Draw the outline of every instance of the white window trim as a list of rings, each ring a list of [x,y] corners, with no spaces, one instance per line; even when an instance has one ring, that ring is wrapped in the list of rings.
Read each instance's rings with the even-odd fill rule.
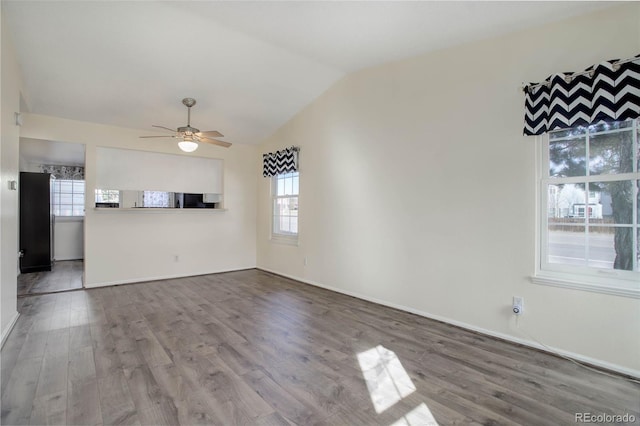
[[[632,271],[602,270],[594,268],[591,273],[584,270],[577,271],[573,268],[562,265],[554,265],[552,270],[548,268],[543,255],[543,249],[547,244],[547,235],[546,231],[548,222],[547,201],[548,192],[547,188],[548,180],[543,174],[543,168],[548,166],[549,162],[548,153],[548,134],[536,136],[536,168],[535,172],[536,186],[535,202],[536,206],[535,225],[536,238],[535,257],[535,271],[530,280],[535,284],[587,291],[631,298],[640,299],[640,282],[638,278],[638,272]],[[627,174],[611,176],[600,176],[600,180],[617,180],[624,179]],[[581,180],[576,177],[576,182],[585,180],[583,176]],[[636,139],[635,144],[640,144]],[[637,132],[634,133],[637,140]]]
[[[274,232],[274,200],[277,198],[290,198],[290,196],[279,196],[275,195],[276,188],[277,182],[276,184],[277,175],[271,177],[269,182],[270,188],[270,236],[269,238],[270,242],[279,244],[295,246],[299,246],[299,228],[298,229],[298,233],[293,234],[279,233]],[[294,195],[299,198],[299,189],[297,195]],[[299,221],[297,226],[299,227]]]

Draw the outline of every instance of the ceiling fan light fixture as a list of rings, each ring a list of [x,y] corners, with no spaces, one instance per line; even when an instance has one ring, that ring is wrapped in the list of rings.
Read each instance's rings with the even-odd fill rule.
[[[219,132],[215,130],[202,132],[197,128],[191,126],[190,115],[191,109],[196,103],[195,99],[191,98],[185,98],[181,101],[187,108],[187,125],[179,127],[175,130],[164,126],[154,125],[152,127],[170,131],[174,135],[144,136],[139,136],[142,138],[174,138],[178,140],[178,145],[181,150],[185,152],[194,152],[198,147],[198,143],[206,143],[226,147],[233,145],[228,142],[215,139],[213,137],[225,137]]]
[[[181,150],[185,152],[191,152],[195,151],[198,147],[198,145],[196,142],[188,140],[183,140],[179,142],[178,141],[178,145]]]

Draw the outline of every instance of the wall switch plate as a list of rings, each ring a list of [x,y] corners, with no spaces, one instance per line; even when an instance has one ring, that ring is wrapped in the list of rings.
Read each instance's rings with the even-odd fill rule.
[[[8,181],[8,189],[11,190],[17,190],[17,181],[13,180],[9,180],[11,181]]]

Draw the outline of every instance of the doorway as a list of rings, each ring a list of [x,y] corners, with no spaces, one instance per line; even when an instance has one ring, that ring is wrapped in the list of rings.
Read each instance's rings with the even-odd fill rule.
[[[84,171],[85,159],[85,146],[80,144],[36,139],[20,138],[20,172],[21,182],[19,186],[20,196],[20,274],[17,279],[18,287],[18,297],[80,289],[83,288],[84,266],[84,223],[85,189]],[[39,258],[34,267],[33,254],[38,251]],[[32,217],[35,210],[41,211],[37,220]],[[38,181],[40,186],[34,186],[31,181]],[[37,228],[38,232],[32,232]]]

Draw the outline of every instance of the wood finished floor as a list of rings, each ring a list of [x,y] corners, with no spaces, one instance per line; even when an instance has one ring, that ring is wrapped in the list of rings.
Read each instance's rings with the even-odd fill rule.
[[[456,424],[545,425],[574,424],[574,412],[640,415],[640,385],[594,373],[559,358],[400,311],[390,309],[255,270],[20,298],[20,318],[2,350],[2,424],[48,424],[101,425],[124,424],[318,425],[431,424]]]
[[[74,260],[70,261],[55,261],[51,271],[36,272],[20,274],[17,279],[18,285],[18,296],[70,290],[82,288],[84,264],[82,260]]]

